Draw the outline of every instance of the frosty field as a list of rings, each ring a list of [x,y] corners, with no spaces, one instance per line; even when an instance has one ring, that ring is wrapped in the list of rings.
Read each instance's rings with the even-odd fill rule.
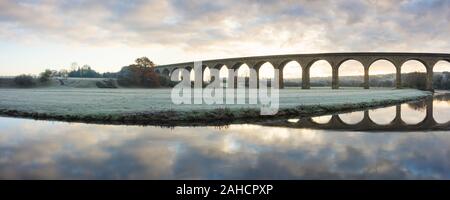
[[[1,115],[76,121],[142,123],[146,122],[171,120],[176,121],[187,121],[232,120],[240,118],[253,118],[259,116],[259,105],[174,105],[171,100],[171,89],[99,89],[87,88],[85,89],[0,89],[0,111]],[[394,90],[390,89],[372,89],[368,90],[344,88],[339,90],[321,89],[302,90],[297,88],[280,89],[280,110],[279,115],[294,114],[307,115],[322,114],[328,112],[384,105],[418,99],[429,95],[432,93],[411,89]]]

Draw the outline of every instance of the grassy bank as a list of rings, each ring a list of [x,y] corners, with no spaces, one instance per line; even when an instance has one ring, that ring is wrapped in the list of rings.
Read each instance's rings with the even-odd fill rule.
[[[76,121],[92,123],[125,124],[166,125],[180,125],[223,124],[263,120],[276,117],[297,116],[313,116],[338,112],[363,109],[363,108],[384,106],[423,98],[431,94],[427,92],[408,89],[401,90],[379,89],[364,90],[360,89],[342,89],[338,90],[324,89],[301,90],[291,88],[280,90],[280,109],[277,116],[260,116],[259,105],[174,105],[170,99],[171,89],[64,89],[0,89],[0,115],[6,116],[67,121]]]
[[[68,89],[77,88],[81,89],[92,88],[92,89],[97,88],[102,88],[101,86],[106,82],[112,82],[115,87],[119,87],[116,80],[104,78],[53,78],[45,82],[41,82],[37,80],[38,79],[33,80],[34,84],[28,88],[39,89]],[[15,83],[13,77],[3,78],[0,77],[0,88],[5,89],[24,89]]]

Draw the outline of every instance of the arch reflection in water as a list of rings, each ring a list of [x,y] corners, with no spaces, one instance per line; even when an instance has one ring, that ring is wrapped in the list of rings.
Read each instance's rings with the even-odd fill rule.
[[[330,121],[332,117],[331,115],[324,115],[326,116],[313,117],[310,119],[314,122],[320,124],[325,124],[329,122],[330,122]]]
[[[339,114],[339,118],[345,123],[348,124],[357,124],[361,122],[363,120],[364,116],[364,112],[360,111],[356,112],[353,112],[349,113]]]
[[[450,94],[443,94],[434,98],[433,105],[434,109],[433,110],[433,117],[436,122],[439,123],[443,124],[444,123],[448,123],[450,120]]]
[[[391,107],[382,108],[371,110],[369,112],[370,119],[377,124],[382,125],[386,125],[390,123],[395,119],[396,115],[396,108],[395,106],[391,106]]]
[[[407,124],[417,124],[421,122],[425,119],[426,115],[426,102],[422,101],[417,101],[419,102],[414,102],[403,104],[401,106],[401,120]]]
[[[296,123],[299,122],[300,119],[296,118],[292,119],[288,119],[288,122],[292,123]]]

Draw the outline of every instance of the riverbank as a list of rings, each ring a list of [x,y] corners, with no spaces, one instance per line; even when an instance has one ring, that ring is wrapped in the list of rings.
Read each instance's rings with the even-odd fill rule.
[[[397,90],[387,89],[372,89],[368,90],[343,88],[339,90],[323,89],[302,90],[295,88],[280,89],[280,109],[276,116],[261,116],[259,105],[174,105],[170,99],[171,89],[35,89],[0,89],[0,115],[4,116],[63,121],[108,124],[162,125],[166,126],[185,125],[220,125],[236,123],[252,122],[276,118],[292,116],[300,117],[313,116],[385,106],[420,99],[429,96],[430,92],[408,89]]]

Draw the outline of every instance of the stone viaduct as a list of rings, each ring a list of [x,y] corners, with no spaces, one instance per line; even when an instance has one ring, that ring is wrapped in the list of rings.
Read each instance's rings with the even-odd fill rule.
[[[274,55],[266,56],[244,57],[210,60],[202,61],[203,71],[207,68],[211,68],[220,69],[224,66],[228,68],[229,72],[228,80],[235,78],[232,70],[238,70],[244,63],[250,68],[255,69],[257,73],[252,75],[259,79],[259,68],[265,63],[270,63],[275,69],[279,69],[278,77],[273,78],[279,82],[279,87],[284,89],[283,80],[283,69],[290,61],[295,61],[301,66],[302,80],[302,89],[308,89],[311,87],[310,82],[310,68],[316,61],[323,60],[327,61],[332,66],[332,89],[339,89],[339,68],[344,61],[355,60],[361,63],[364,68],[364,88],[369,90],[369,69],[372,64],[379,60],[386,60],[392,63],[396,69],[396,87],[401,89],[401,69],[403,64],[408,61],[413,60],[419,61],[425,66],[427,75],[426,90],[433,90],[433,68],[438,61],[446,61],[450,62],[450,54],[424,53],[403,53],[397,52],[393,53],[387,52],[359,52],[357,53],[329,53],[307,54]],[[185,63],[180,63],[156,66],[156,72],[168,76],[170,76],[175,69],[183,68],[189,70],[193,68],[194,62],[187,62]],[[229,85],[228,87],[237,87]]]

